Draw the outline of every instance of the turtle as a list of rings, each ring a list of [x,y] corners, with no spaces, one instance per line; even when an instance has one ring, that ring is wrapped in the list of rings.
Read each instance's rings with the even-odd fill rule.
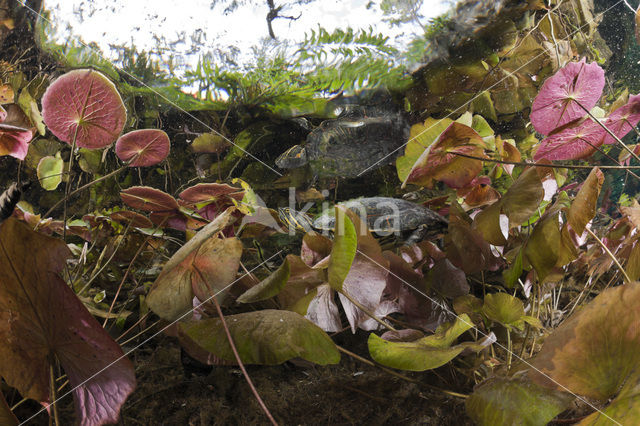
[[[278,157],[275,162],[278,167],[285,169],[297,168],[309,165],[315,178],[355,178],[365,172],[392,163],[409,136],[409,126],[401,112],[378,106],[369,107],[353,106],[347,109],[336,119],[326,120],[309,133],[304,144],[293,146]]]
[[[448,220],[435,212],[421,205],[403,199],[387,197],[364,197],[342,202],[337,204],[355,212],[360,218],[362,223],[366,223],[369,231],[379,236],[387,236],[393,234],[400,236],[410,233],[409,237],[405,240],[405,244],[411,244],[422,240],[425,236],[443,231],[448,225]],[[335,221],[334,210],[326,211],[313,220],[307,217],[305,213],[288,209],[280,209],[280,218],[290,226],[309,231],[311,227],[317,230],[328,232],[335,228]]]

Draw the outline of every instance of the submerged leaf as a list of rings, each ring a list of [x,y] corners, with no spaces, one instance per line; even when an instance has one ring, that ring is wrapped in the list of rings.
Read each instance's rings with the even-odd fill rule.
[[[602,185],[604,181],[604,176],[598,167],[593,168],[576,196],[567,213],[567,218],[568,222],[576,233],[580,236],[584,231],[584,229],[589,221],[595,216],[598,199]]]
[[[604,290],[586,306],[561,324],[545,341],[541,351],[534,359],[532,363],[537,370],[530,372],[532,378],[538,383],[547,387],[556,388],[563,387],[574,393],[599,400],[604,401],[614,396],[631,377],[637,377],[637,368],[640,363],[640,326],[640,283],[635,282]]]
[[[301,358],[320,365],[335,364],[340,361],[340,354],[330,337],[318,327],[308,320],[294,312],[279,310],[264,310],[228,316],[224,317],[230,333],[243,363],[252,364],[277,365],[293,358]],[[207,351],[227,361],[236,361],[220,319],[211,318],[203,320],[179,323],[179,332]]]
[[[242,303],[252,303],[268,299],[278,294],[288,280],[290,275],[290,268],[288,260],[286,258],[282,265],[270,275],[258,284],[248,290],[239,297],[238,297],[237,302]]]
[[[579,62],[571,62],[545,81],[533,103],[530,116],[531,122],[537,132],[548,136],[554,129],[586,115],[586,110],[590,110],[595,106],[601,95],[605,84],[604,71],[598,64],[594,62],[587,64],[584,58]]]
[[[47,89],[42,98],[42,115],[45,123],[51,132],[61,140],[70,144],[75,142],[77,146],[89,148],[102,148],[109,145],[116,140],[124,126],[126,118],[126,111],[121,98],[114,84],[102,74],[96,71],[88,69],[80,69],[71,71],[57,78]]]
[[[40,161],[37,168],[37,175],[41,185],[45,190],[50,191],[55,190],[62,181],[62,177],[64,165],[63,161],[59,154],[55,157],[51,156],[43,157]]]
[[[55,355],[66,374],[73,391],[78,422],[84,425],[98,425],[117,422],[120,408],[135,387],[135,377],[132,364],[124,355],[120,347],[91,315],[70,288],[59,276],[70,253],[64,242],[35,232],[13,218],[9,218],[0,224],[0,339],[3,343],[0,347],[0,374],[10,386],[15,387],[23,396],[45,403],[49,403],[49,368],[51,356]]]
[[[344,209],[340,207],[335,207],[335,236],[328,269],[328,283],[334,290],[338,291],[342,290],[344,281],[350,269],[356,255],[357,243],[357,239],[356,230],[353,223],[346,213]]]
[[[28,149],[28,144],[31,140],[33,136],[32,131],[24,128],[5,124],[0,124],[0,156],[9,155],[14,157],[20,160],[24,160],[27,155]]]
[[[124,203],[131,207],[139,210],[155,212],[168,212],[178,210],[179,206],[175,198],[161,190],[146,186],[135,186],[126,189],[120,192],[121,197]]]
[[[140,167],[151,166],[160,163],[168,156],[170,148],[170,141],[168,136],[164,131],[157,129],[142,129],[129,132],[118,139],[115,146],[115,151],[118,158],[124,162],[128,162],[128,167]]]
[[[368,343],[370,354],[375,361],[383,365],[399,369],[415,371],[422,371],[439,367],[445,364],[454,358],[466,348],[478,351],[484,347],[482,343],[467,342],[453,346],[451,346],[461,334],[473,327],[473,323],[466,314],[462,314],[452,323],[444,324],[437,329],[435,334],[411,342],[393,341],[384,340],[373,333],[369,335]]]
[[[572,395],[557,391],[550,391],[523,378],[493,377],[476,386],[473,393],[468,397],[465,404],[467,413],[477,424],[482,426],[505,425],[545,425],[567,408],[573,399]]]
[[[542,140],[534,155],[534,158],[537,162],[543,159],[554,160],[569,160],[586,158],[590,156],[602,145],[605,131],[599,124],[589,119],[579,123],[573,124],[553,134]]]

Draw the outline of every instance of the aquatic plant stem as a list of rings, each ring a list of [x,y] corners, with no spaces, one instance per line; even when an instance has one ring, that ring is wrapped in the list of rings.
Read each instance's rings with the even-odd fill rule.
[[[67,200],[68,200],[71,182],[71,174],[73,163],[74,154],[76,146],[77,134],[78,134],[79,126],[76,126],[72,140],[71,149],[67,174],[67,181],[65,187],[65,191],[64,196],[62,200],[60,200],[64,202],[63,207],[63,230],[62,239],[66,244],[66,233],[67,225],[66,227],[67,213]],[[47,214],[45,217],[49,215]],[[60,202],[56,203],[59,204]]]
[[[214,294],[207,300],[212,300],[214,304],[224,330],[228,340],[228,342],[233,352],[239,367],[241,370],[255,398],[267,417],[273,425],[277,426],[278,424],[273,417],[261,398],[250,377],[247,372],[241,359],[229,330],[220,306]],[[199,268],[194,265],[194,268],[202,281],[207,282]]]
[[[344,290],[339,292],[359,309],[361,310],[368,316],[386,328],[391,331],[398,331],[390,325],[386,323],[381,319],[379,318],[356,300]]]
[[[387,373],[408,382],[420,385],[423,385],[429,388],[443,393],[447,395],[452,396],[459,398],[466,399],[468,395],[461,394],[456,392],[450,391],[431,385],[425,383],[421,381],[416,380],[404,375],[396,372],[390,369],[371,361],[340,346],[336,345],[337,349],[341,352],[367,365],[378,368]]]
[[[50,396],[51,402],[50,407],[53,412],[53,416],[49,412],[49,424],[51,424],[53,419],[56,426],[60,426],[61,425],[57,406],[56,402],[57,398],[56,385],[55,370],[54,372],[55,356],[51,355],[49,360]]]
[[[64,198],[53,205],[43,216],[45,218],[49,216],[58,206],[64,202],[66,203],[67,199],[84,190],[123,171],[129,166],[125,165],[107,174],[84,185],[74,190],[67,194]],[[70,182],[68,180],[67,184]],[[70,171],[67,173],[70,174]]]
[[[598,243],[612,260],[621,272],[625,279],[626,283],[630,283],[632,281],[625,271],[621,264],[618,261],[611,251],[606,246],[589,228],[585,227],[585,229]]]
[[[214,302],[217,312],[222,324],[230,346],[231,347],[237,362],[254,396],[264,412],[273,425],[277,426],[278,424],[273,417],[260,396],[245,368],[240,357],[232,337],[228,328],[223,314],[215,296],[210,299]]]
[[[448,152],[458,156],[480,161],[502,164],[524,166],[554,168],[579,169],[592,169],[596,167],[600,169],[626,170],[635,169],[640,169],[640,166],[624,166],[620,165],[616,166],[596,165],[593,166],[589,165],[572,165],[551,163],[547,164],[534,163],[520,162],[501,160],[479,157],[457,152]]]

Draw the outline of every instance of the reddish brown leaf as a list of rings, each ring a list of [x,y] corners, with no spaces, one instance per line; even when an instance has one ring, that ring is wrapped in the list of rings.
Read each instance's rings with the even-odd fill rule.
[[[603,143],[606,132],[599,124],[589,119],[570,125],[542,140],[534,155],[534,159],[537,161],[544,159],[553,160],[569,160],[586,158],[592,155]]]
[[[591,219],[595,216],[598,199],[602,185],[604,181],[604,176],[598,167],[594,167],[580,189],[567,213],[568,222],[576,233],[580,236],[584,231],[585,227]]]
[[[117,422],[120,408],[135,386],[135,378],[132,364],[124,355],[120,347],[89,313],[70,288],[59,276],[70,253],[63,241],[39,234],[11,217],[0,225],[0,338],[3,343],[0,347],[0,374],[10,386],[17,388],[23,396],[47,403],[49,398],[49,363],[52,355],[57,358],[66,373],[73,391],[78,422],[84,425],[98,425]]]
[[[130,132],[120,137],[117,141],[115,147],[116,155],[130,167],[140,167],[151,166],[160,163],[168,156],[170,148],[170,141],[168,136],[164,131],[157,129],[142,129]]]
[[[482,170],[482,161],[471,159],[456,155],[456,153],[485,158],[483,147],[485,145],[483,139],[470,127],[453,121],[438,138],[436,142],[427,149],[416,161],[403,184],[412,183],[430,187],[434,180],[442,181],[453,188],[462,188],[468,185]]]
[[[24,160],[27,154],[29,140],[30,142],[34,134],[29,130],[24,128],[12,126],[7,124],[0,124],[0,156],[9,155],[14,157],[20,160]]]
[[[145,211],[158,212],[170,212],[178,210],[179,206],[176,200],[170,195],[160,190],[146,186],[136,186],[128,188],[120,193],[123,202],[132,208]]]

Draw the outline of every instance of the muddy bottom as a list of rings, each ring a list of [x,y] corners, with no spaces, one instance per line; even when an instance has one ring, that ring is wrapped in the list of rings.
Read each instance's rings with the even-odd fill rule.
[[[461,425],[472,424],[465,414],[464,401],[429,388],[449,373],[446,366],[432,373],[404,373],[420,383],[408,382],[342,354],[341,364],[328,366],[286,363],[278,366],[247,366],[247,370],[256,388],[275,419],[280,425],[316,425],[321,424],[344,425],[382,425],[395,424],[418,425]],[[135,365],[138,386],[121,410],[121,425],[249,425],[269,423],[249,388],[239,368],[235,367],[214,367],[209,373],[181,361],[181,350],[173,338],[160,337],[134,352],[131,358]],[[73,424],[73,408],[69,397],[60,406],[61,424]],[[352,341],[357,338],[358,344],[349,345],[349,350],[366,355],[366,343],[363,334],[347,338]],[[20,419],[25,420],[37,410],[38,405],[30,402],[16,412]],[[44,412],[27,424],[42,425],[49,423]]]

